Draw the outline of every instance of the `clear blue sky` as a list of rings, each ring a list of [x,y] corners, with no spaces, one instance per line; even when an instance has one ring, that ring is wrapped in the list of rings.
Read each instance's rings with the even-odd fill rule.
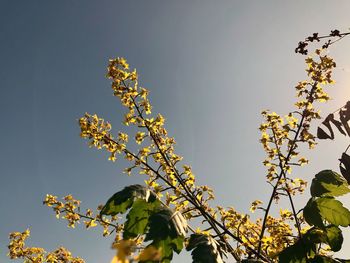
[[[86,112],[97,113],[112,122],[117,130],[122,129],[121,120],[123,109],[112,96],[109,81],[104,77],[108,58],[124,55],[139,72],[142,85],[150,89],[155,112],[160,112],[167,118],[167,130],[178,139],[177,150],[193,168],[199,183],[211,185],[215,190],[218,204],[235,206],[241,212],[248,212],[251,201],[258,199],[267,200],[271,189],[265,182],[265,169],[261,164],[264,154],[259,142],[260,110],[267,108],[285,114],[292,109],[294,100],[294,84],[305,77],[303,56],[293,54],[297,42],[313,32],[327,33],[332,29],[346,30],[350,25],[350,1],[215,1],[199,0],[193,1],[135,0],[123,1],[90,0],[32,1],[0,0],[0,74],[1,100],[0,201],[1,215],[0,238],[0,262],[10,262],[6,257],[7,234],[12,231],[19,231],[30,227],[32,234],[30,245],[44,246],[48,251],[60,245],[68,247],[74,254],[85,258],[89,262],[109,262],[113,253],[110,249],[111,240],[100,237],[100,231],[67,228],[65,222],[56,220],[52,212],[41,204],[46,192],[60,196],[70,193],[83,201],[82,206],[95,207],[125,185],[143,181],[140,177],[128,177],[122,174],[124,163],[111,164],[103,153],[87,148],[86,142],[79,138],[78,118]],[[349,38],[333,46],[332,53],[339,65],[335,75],[337,83],[330,94],[334,99],[323,109],[327,112],[336,109],[350,99],[349,82],[350,63]],[[305,154],[312,157],[310,166],[298,172],[297,177],[311,178],[317,171],[327,168],[337,169],[337,159],[350,140],[339,136],[335,143],[322,142],[315,152]],[[174,262],[189,262],[188,255],[177,258]],[[350,252],[344,250],[342,256],[350,258]],[[344,247],[350,247],[350,234],[347,241]],[[343,200],[350,207],[349,197]],[[305,200],[298,201],[299,209]]]

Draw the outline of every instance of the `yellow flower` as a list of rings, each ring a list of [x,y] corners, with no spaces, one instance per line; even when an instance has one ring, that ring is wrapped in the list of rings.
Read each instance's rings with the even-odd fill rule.
[[[113,258],[114,262],[123,263],[128,263],[129,261],[128,257],[135,251],[136,247],[136,242],[133,240],[120,240],[119,242],[113,245],[113,249],[114,247],[117,251],[117,255]]]
[[[250,210],[253,214],[257,208],[258,208],[261,203],[262,205],[262,201],[258,200],[256,200],[252,202],[250,209]]]
[[[162,257],[162,250],[160,247],[159,249],[153,246],[149,246],[142,250],[141,253],[134,259],[137,261],[160,261]]]
[[[141,144],[143,141],[145,137],[145,132],[137,132],[136,136],[135,134],[135,139],[137,144]]]

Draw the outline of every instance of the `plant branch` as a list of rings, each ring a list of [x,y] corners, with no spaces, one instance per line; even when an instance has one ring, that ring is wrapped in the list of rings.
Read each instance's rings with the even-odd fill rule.
[[[299,238],[301,238],[301,230],[300,225],[295,208],[295,207],[291,194],[288,190],[289,189],[287,181],[287,177],[284,170],[284,163],[281,157],[281,150],[277,142],[276,134],[274,129],[272,129],[273,136],[274,140],[274,143],[278,152],[279,164],[280,169],[283,174],[284,180],[285,178],[285,183],[286,187],[285,192],[287,193],[291,206],[295,222],[297,227],[298,233]]]
[[[296,132],[293,140],[291,144],[283,166],[280,166],[281,171],[277,179],[277,181],[274,187],[268,203],[264,217],[261,231],[259,239],[258,252],[259,256],[260,255],[262,242],[262,238],[263,238],[266,227],[267,218],[274,198],[280,181],[283,175],[285,175],[284,170],[285,166],[287,165],[296,144],[296,140],[297,140],[307,114],[307,107],[306,105],[303,111],[302,116],[298,125],[298,128]],[[312,86],[308,99],[308,100],[311,104],[313,101],[313,94],[315,90],[318,83],[319,82],[315,81]]]

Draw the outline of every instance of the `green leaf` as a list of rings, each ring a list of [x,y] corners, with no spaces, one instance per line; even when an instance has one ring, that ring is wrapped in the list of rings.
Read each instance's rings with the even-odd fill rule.
[[[324,226],[323,221],[321,216],[320,211],[317,205],[316,200],[313,196],[312,198],[310,198],[306,206],[304,207],[303,212],[304,218],[306,222],[310,225],[319,226],[317,227],[323,228]]]
[[[183,248],[184,244],[184,235],[178,231],[179,225],[184,223],[179,221],[180,215],[167,208],[163,207],[157,207],[154,211],[149,218],[149,224],[148,222],[149,229],[147,235],[146,233],[145,241],[154,240],[150,245],[154,246],[157,248],[161,248],[162,252],[162,262],[170,262],[173,256],[173,251],[180,253]]]
[[[222,251],[220,246],[218,242],[210,236],[205,235],[201,234],[192,234],[189,239],[188,244],[186,248],[187,251],[193,250],[191,254],[192,254],[193,263],[221,263],[223,262],[222,257],[225,253]]]
[[[124,229],[123,236],[124,239],[128,239],[133,238],[139,235],[146,234],[148,227],[149,218],[154,211],[154,209],[161,206],[161,202],[157,201],[150,203],[142,199],[138,199],[134,201],[131,209],[126,218],[127,219],[124,225]]]
[[[279,255],[279,262],[288,263],[306,263],[308,262],[308,258],[309,256],[313,256],[315,249],[315,244],[310,243],[306,242],[302,239],[301,239],[291,246],[288,247],[282,251]]]
[[[316,244],[322,243],[326,243],[327,241],[327,237],[325,232],[324,229],[316,228],[318,227],[314,227],[310,229],[302,237],[305,242]]]
[[[162,207],[157,210],[150,218],[150,229],[147,235],[145,240],[163,239],[169,236],[173,238],[181,235],[185,235],[187,228],[187,224],[185,220],[179,212],[174,212],[168,208]]]
[[[350,192],[350,189],[348,184],[346,180],[338,174],[335,172],[331,170],[326,170],[319,172],[312,181],[311,188],[310,187],[312,197],[331,196],[340,196]]]
[[[151,202],[155,201],[157,199],[154,193],[145,187],[141,185],[135,184],[137,185],[131,185],[124,188],[123,190],[116,193],[107,201],[105,205],[102,209],[100,213],[102,215],[109,215],[113,216],[119,213],[125,213],[132,205],[135,199],[139,198]]]
[[[150,228],[148,233],[147,233],[145,241],[159,239],[165,239],[169,236],[173,238],[177,237],[178,233],[177,234],[176,228],[172,221],[172,217],[173,213],[170,209],[164,207],[159,209],[150,217],[150,225],[149,223]]]
[[[343,204],[339,201],[329,197],[323,197],[316,199],[316,201],[317,207],[322,218],[326,220],[330,223],[337,226],[342,226],[346,227],[350,225],[350,211],[342,205]]]
[[[184,238],[183,236],[179,236],[175,238],[168,237],[164,239],[158,239],[153,241],[149,246],[153,246],[159,249],[161,249],[162,257],[161,263],[166,263],[170,262],[173,257],[173,251],[174,251],[179,254],[181,251],[183,247],[184,242]]]
[[[332,250],[332,251],[336,252],[340,250],[343,242],[343,238],[341,229],[338,227],[334,225],[328,225],[322,229],[320,228],[314,227],[308,230],[303,237],[303,240],[305,240],[305,242],[316,244],[325,243],[323,244],[328,244]]]
[[[184,241],[185,237],[183,236],[179,236],[176,238],[172,239],[171,244],[172,247],[174,251],[178,254],[181,252],[184,247]]]
[[[329,225],[331,226],[327,226],[325,232],[326,230],[326,243],[331,247],[332,251],[336,252],[340,250],[342,246],[343,241],[343,237],[342,232],[340,228],[334,225]]]

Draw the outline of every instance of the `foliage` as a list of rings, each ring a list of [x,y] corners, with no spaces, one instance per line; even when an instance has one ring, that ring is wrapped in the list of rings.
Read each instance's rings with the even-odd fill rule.
[[[293,199],[295,195],[304,193],[308,183],[303,179],[292,177],[293,166],[305,166],[309,160],[299,154],[303,144],[313,150],[320,139],[336,139],[332,124],[344,135],[350,136],[350,129],[348,125],[350,118],[350,102],[338,110],[339,120],[335,118],[334,113],[328,115],[322,123],[329,132],[318,126],[317,136],[312,133],[312,123],[321,117],[316,105],[329,100],[325,87],[334,83],[331,74],[337,63],[325,52],[333,43],[350,34],[334,30],[328,35],[320,36],[316,33],[299,43],[296,52],[305,55],[309,53],[308,48],[312,42],[326,41],[323,46],[305,59],[307,78],[299,82],[295,87],[297,100],[294,109],[285,116],[265,110],[261,113],[264,120],[260,126],[261,136],[260,141],[266,154],[263,164],[267,167],[266,180],[272,187],[272,192],[266,206],[259,200],[253,201],[250,210],[254,212],[259,209],[264,215],[256,220],[252,220],[249,215],[240,213],[232,207],[211,206],[211,200],[215,199],[211,187],[196,184],[195,177],[190,166],[182,163],[182,157],[175,153],[175,141],[165,128],[165,118],[160,114],[153,115],[148,90],[139,86],[137,70],[130,70],[125,58],[117,58],[109,61],[107,76],[112,82],[113,94],[127,110],[124,116],[124,124],[135,129],[134,135],[119,132],[115,138],[110,123],[94,114],[87,113],[79,119],[81,137],[88,140],[90,147],[105,149],[108,154],[108,159],[114,162],[120,155],[131,163],[124,171],[129,175],[139,173],[147,176],[146,185],[131,185],[114,194],[104,205],[100,205],[96,210],[88,209],[83,213],[79,201],[68,195],[61,201],[55,196],[47,194],[44,204],[52,208],[58,217],[67,220],[68,226],[73,227],[82,220],[87,228],[102,226],[104,236],[114,235],[112,247],[117,250],[112,262],[171,262],[174,252],[179,253],[185,248],[191,252],[193,262],[198,263],[222,262],[234,259],[239,262],[350,262],[350,260],[336,259],[333,253],[341,249],[343,242],[342,227],[348,227],[350,223],[350,211],[336,198],[350,192],[350,158],[345,151],[340,158],[340,169],[341,175],[331,170],[323,170],[314,176],[310,189],[311,197],[303,209],[297,212]],[[14,233],[10,234],[9,256],[14,259],[21,258],[26,262],[84,262],[80,259],[71,257],[70,253],[62,248],[46,255],[42,248],[26,248],[23,241],[30,235],[27,231],[23,233]],[[281,209],[277,217],[272,216],[270,211],[274,201],[278,201],[286,196],[291,209]],[[200,218],[202,225],[196,229],[192,225],[199,225],[195,218]],[[140,148],[133,152],[135,145]]]

